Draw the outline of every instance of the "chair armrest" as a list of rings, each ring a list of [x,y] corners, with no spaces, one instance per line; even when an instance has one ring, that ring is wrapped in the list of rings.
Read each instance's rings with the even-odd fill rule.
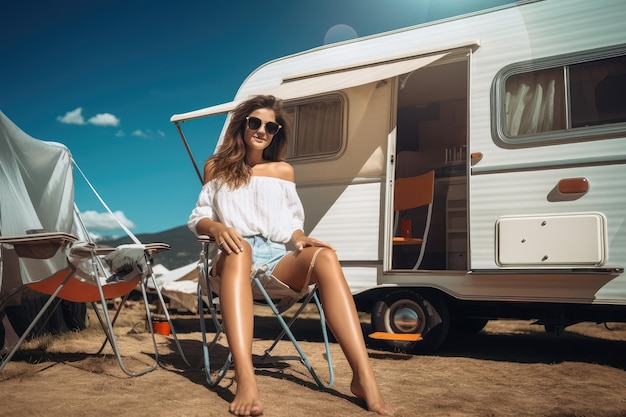
[[[7,237],[0,237],[0,244],[9,244],[14,246],[16,254],[20,257],[39,259],[48,259],[55,255],[59,249],[70,243],[76,242],[80,239],[71,234],[62,232],[43,232],[24,235]]]
[[[212,236],[204,235],[198,235],[197,240],[201,243],[206,243],[215,242],[215,240]]]
[[[170,250],[171,246],[168,244],[159,242],[157,243],[149,243],[144,245],[145,249],[146,250],[152,252],[159,252],[167,250]]]
[[[147,244],[126,244],[120,245],[116,247],[98,247],[94,248],[94,253],[98,256],[105,256],[110,254],[119,250],[128,249],[142,249],[150,259],[155,253],[156,253],[168,250],[172,247],[168,244],[164,243],[151,243]]]
[[[62,232],[44,232],[38,233],[6,237],[0,237],[0,243],[10,244],[15,245],[22,244],[24,245],[41,243],[48,242],[75,242],[79,240],[77,237],[71,234]]]
[[[80,242],[74,242],[70,249],[70,254],[72,257],[85,258],[89,258],[95,254],[96,245],[91,242],[82,241]]]

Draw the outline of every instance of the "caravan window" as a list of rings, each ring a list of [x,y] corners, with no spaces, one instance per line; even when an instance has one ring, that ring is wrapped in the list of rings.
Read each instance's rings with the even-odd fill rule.
[[[292,160],[329,157],[338,154],[342,148],[343,134],[343,98],[339,94],[300,102],[286,104],[285,108],[291,119],[292,125],[292,131],[289,141],[288,158]]]
[[[496,109],[500,111],[496,119],[498,136],[505,142],[513,143],[532,142],[548,140],[561,140],[565,138],[592,139],[611,133],[626,131],[626,101],[622,100],[626,92],[626,54],[616,56],[584,60],[577,56],[577,61],[548,67],[545,61],[532,64],[524,63],[508,68],[500,74],[497,97],[501,100]]]

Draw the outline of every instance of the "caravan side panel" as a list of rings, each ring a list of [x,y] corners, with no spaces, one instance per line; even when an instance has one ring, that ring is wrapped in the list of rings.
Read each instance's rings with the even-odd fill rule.
[[[470,237],[471,269],[475,271],[504,269],[509,271],[504,277],[507,286],[523,288],[536,285],[537,275],[515,275],[509,270],[563,267],[581,268],[580,260],[572,259],[581,248],[595,245],[598,250],[607,252],[585,262],[585,266],[619,270],[626,266],[626,194],[621,191],[626,177],[626,137],[619,137],[582,141],[565,133],[558,143],[506,146],[491,129],[499,101],[493,95],[493,85],[500,71],[511,64],[550,59],[556,56],[573,55],[624,44],[623,23],[626,18],[626,5],[617,1],[604,2],[602,7],[586,2],[547,1],[500,12],[499,19],[486,27],[481,48],[474,54],[472,66],[470,129],[470,153],[480,153],[482,157],[471,167],[470,188]],[[571,222],[590,213],[597,213],[606,220],[605,231],[598,229],[584,233],[563,234],[560,238],[562,261],[555,264],[526,259],[520,253],[514,264],[498,261],[498,223],[512,219],[547,216],[568,216]],[[603,285],[594,288],[588,297],[596,303],[626,303],[626,275],[617,274],[605,277]],[[583,178],[589,183],[588,193],[570,198],[557,193],[560,180]],[[567,300],[579,291],[579,277],[575,276],[554,289],[555,295]],[[562,281],[547,275],[554,283]]]

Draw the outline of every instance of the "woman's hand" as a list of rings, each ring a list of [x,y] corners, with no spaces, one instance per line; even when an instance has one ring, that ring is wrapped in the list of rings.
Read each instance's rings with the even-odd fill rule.
[[[218,227],[216,231],[212,235],[221,250],[229,254],[233,252],[238,253],[243,252],[244,248],[243,243],[243,239],[239,233],[231,227],[227,227],[220,224],[221,227]]]
[[[332,245],[304,235],[297,236],[293,240],[295,247],[298,252],[302,251],[305,247],[325,247],[330,249],[335,250]]]
[[[227,253],[239,253],[244,250],[243,239],[239,233],[233,228],[207,218],[202,218],[196,226],[196,232],[200,235],[207,235],[212,237],[218,245],[221,250]]]

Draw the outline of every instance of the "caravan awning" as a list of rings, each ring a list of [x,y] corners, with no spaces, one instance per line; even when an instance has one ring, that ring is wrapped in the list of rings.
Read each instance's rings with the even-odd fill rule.
[[[328,72],[295,77],[283,80],[282,84],[262,91],[258,91],[250,95],[261,94],[271,94],[286,100],[316,95],[333,91],[337,91],[370,83],[411,72],[428,65],[446,55],[445,53],[414,58],[372,63],[356,67],[335,70]],[[243,99],[242,99],[182,114],[172,115],[170,122],[178,122],[232,111]]]
[[[239,101],[232,101],[194,111],[181,114],[177,114],[173,115],[170,119],[171,122],[177,122],[189,120],[193,119],[198,118],[226,113],[235,109]]]

